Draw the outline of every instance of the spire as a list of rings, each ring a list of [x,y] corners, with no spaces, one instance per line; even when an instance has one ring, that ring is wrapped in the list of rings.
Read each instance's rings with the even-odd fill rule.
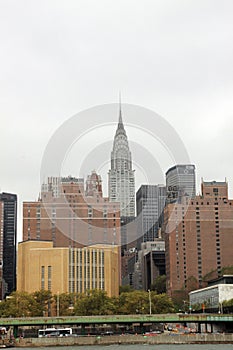
[[[119,92],[119,115],[118,128],[124,128],[122,117],[121,101],[121,92]]]

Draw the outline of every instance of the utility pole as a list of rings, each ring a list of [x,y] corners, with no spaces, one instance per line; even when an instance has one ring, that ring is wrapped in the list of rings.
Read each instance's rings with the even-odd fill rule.
[[[59,292],[58,290],[57,297],[57,317],[59,317],[59,312],[60,310],[59,309],[60,307],[59,302],[60,304],[59,296]]]

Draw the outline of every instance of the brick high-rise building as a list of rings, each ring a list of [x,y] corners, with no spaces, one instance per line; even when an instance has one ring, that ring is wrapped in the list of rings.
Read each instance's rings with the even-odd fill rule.
[[[4,202],[0,201],[0,247],[2,247],[3,247],[4,231]],[[0,299],[1,301],[4,297],[4,290],[3,273],[3,249],[1,248],[0,251]]]
[[[120,245],[120,213],[119,202],[112,203],[106,198],[102,197],[101,180],[99,176],[93,171],[87,182],[86,195],[84,187],[84,180],[71,177],[63,178],[49,178],[48,183],[43,186],[41,196],[39,200],[35,202],[23,202],[23,241],[30,240],[51,240],[55,247],[79,247],[96,244],[103,244]],[[98,179],[99,183],[96,190],[93,186],[93,178]]]
[[[228,200],[228,186],[226,182],[213,182],[202,182],[202,195],[192,198],[184,197],[181,203],[175,203],[167,204],[164,211],[164,221],[163,232],[165,236],[166,252],[166,271],[168,283],[168,292],[174,296],[199,288],[205,287],[207,280],[222,275],[227,267],[233,266],[233,256],[232,252],[233,240],[233,200]]]
[[[1,220],[0,225],[0,286],[0,298],[3,298],[8,295],[16,289],[16,253],[17,231],[17,197],[15,194],[7,193],[0,193],[0,216]]]

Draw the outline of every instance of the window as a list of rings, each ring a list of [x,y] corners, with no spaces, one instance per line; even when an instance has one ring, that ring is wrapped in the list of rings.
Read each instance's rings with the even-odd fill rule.
[[[90,219],[93,215],[93,210],[91,206],[88,206],[88,216]]]
[[[103,211],[103,218],[107,218],[107,208],[108,207],[104,206]]]
[[[41,266],[41,289],[44,290],[45,288],[45,266]]]
[[[52,266],[48,266],[48,290],[49,290],[53,289],[51,288],[52,286],[51,287],[52,277]]]

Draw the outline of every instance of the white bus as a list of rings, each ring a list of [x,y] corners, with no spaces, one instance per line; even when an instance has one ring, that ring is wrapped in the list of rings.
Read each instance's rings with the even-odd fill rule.
[[[38,332],[38,337],[59,337],[68,336],[72,335],[72,328],[47,328],[43,329],[39,329]]]

